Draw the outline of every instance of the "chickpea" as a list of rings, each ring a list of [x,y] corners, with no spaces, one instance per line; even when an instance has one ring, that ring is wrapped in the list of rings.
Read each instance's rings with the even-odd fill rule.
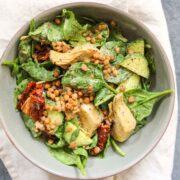
[[[57,25],[60,25],[61,24],[61,20],[59,18],[55,18],[54,21]]]
[[[51,124],[50,127],[52,130],[56,128],[57,127],[53,124]]]
[[[67,92],[67,93],[69,96],[70,98],[72,96],[72,92],[70,91]]]
[[[133,96],[129,96],[128,99],[129,104],[130,103],[134,103],[135,101],[135,97]]]
[[[50,97],[51,96],[51,92],[49,91],[47,91],[47,97]]]
[[[55,125],[58,126],[61,124],[61,120],[60,119],[56,119],[54,122]]]
[[[44,87],[45,89],[49,89],[50,87],[50,83],[45,83]]]
[[[93,150],[95,154],[98,154],[100,151],[100,149],[97,145]]]
[[[54,93],[56,97],[59,96],[59,90],[55,90]]]
[[[72,107],[73,106],[69,103],[66,103],[66,106],[64,106],[68,109],[71,109]]]
[[[75,142],[71,142],[69,146],[69,148],[74,149],[78,146],[77,145]]]
[[[64,100],[67,101],[69,100],[69,95],[67,94],[64,95]]]
[[[57,78],[57,76],[58,78],[60,74],[58,70],[54,70],[53,75],[53,76]]]
[[[87,41],[91,41],[91,37],[89,36],[87,36],[86,39]]]
[[[97,39],[101,40],[102,39],[102,35],[100,34],[98,34],[97,37]]]
[[[87,97],[84,98],[84,103],[88,104],[89,102],[90,104],[90,99]]]
[[[78,97],[79,96],[75,93],[73,94],[72,95],[72,99],[76,100]]]
[[[120,52],[120,48],[119,47],[115,47],[114,49],[116,53],[119,53]]]
[[[72,132],[73,129],[70,127],[69,126],[66,130],[66,132]]]
[[[48,113],[47,111],[44,111],[43,114],[45,117],[49,114]]]
[[[48,90],[50,93],[54,92],[54,89],[53,88],[49,88]]]
[[[126,87],[124,85],[120,85],[119,89],[121,93],[122,92],[125,92]]]
[[[60,80],[57,80],[55,83],[56,86],[59,87],[61,83]]]
[[[46,118],[45,121],[46,124],[49,124],[50,123],[50,119]]]
[[[84,94],[80,91],[79,90],[78,94],[80,97]]]
[[[113,19],[110,23],[112,27],[115,27],[117,24]]]
[[[49,145],[53,144],[54,141],[51,139],[49,139],[48,142],[48,144],[51,144]]]
[[[118,75],[118,71],[116,69],[112,71],[113,76],[117,76]]]
[[[86,64],[82,64],[81,69],[81,70],[86,71],[88,70],[88,68]]]
[[[97,51],[96,53],[93,54],[93,56],[95,59],[99,59],[100,55]]]
[[[94,38],[92,38],[91,41],[92,44],[95,44],[96,43],[96,39]]]
[[[55,94],[51,93],[51,94],[50,98],[53,99],[55,99]]]
[[[99,64],[99,60],[97,60],[93,63],[98,64]]]
[[[109,64],[109,60],[106,59],[104,62],[104,66],[105,65]]]
[[[92,96],[90,96],[90,101],[93,101],[94,99],[94,97]]]

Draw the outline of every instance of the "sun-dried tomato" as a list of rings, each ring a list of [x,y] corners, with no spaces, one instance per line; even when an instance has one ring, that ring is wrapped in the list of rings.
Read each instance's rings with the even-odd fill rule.
[[[110,132],[110,124],[106,123],[107,124],[102,123],[98,129],[97,132],[98,137],[98,141],[96,147],[91,150],[90,153],[92,155],[96,155],[98,154],[104,149],[107,142],[108,136]],[[99,149],[98,151],[96,150]]]
[[[45,100],[42,94],[44,90],[44,88],[42,84],[38,84],[35,82],[30,82],[27,86],[23,93],[22,94],[20,99],[17,104],[17,108],[30,116],[33,120],[37,121],[38,120],[42,117],[44,109],[45,109]]]

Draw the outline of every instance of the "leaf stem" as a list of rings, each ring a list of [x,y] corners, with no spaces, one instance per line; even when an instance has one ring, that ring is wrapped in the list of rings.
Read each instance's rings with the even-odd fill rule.
[[[118,94],[117,90],[116,90],[106,83],[105,82],[105,87],[110,90],[116,94]]]
[[[110,140],[112,146],[116,152],[120,155],[124,157],[126,154],[126,153],[122,151],[116,143],[111,137]]]

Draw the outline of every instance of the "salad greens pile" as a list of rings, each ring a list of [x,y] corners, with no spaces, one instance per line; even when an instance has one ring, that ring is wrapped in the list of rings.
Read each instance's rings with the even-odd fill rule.
[[[12,76],[16,78],[16,86],[14,90],[14,105],[16,110],[19,111],[26,127],[31,133],[34,138],[42,138],[49,149],[50,154],[59,161],[64,164],[77,167],[83,175],[87,175],[85,169],[89,156],[104,157],[107,149],[111,146],[120,156],[124,157],[125,153],[120,149],[119,144],[124,142],[132,135],[137,132],[149,122],[151,113],[156,102],[165,95],[170,94],[173,90],[167,90],[159,92],[151,92],[151,76],[156,73],[155,62],[151,46],[142,38],[138,38],[132,41],[122,35],[121,31],[118,25],[115,21],[109,22],[103,22],[92,19],[88,17],[76,17],[72,11],[63,8],[61,13],[52,21],[45,22],[37,27],[34,20],[31,21],[28,34],[20,38],[17,56],[13,61],[6,61],[1,64],[10,67]]]

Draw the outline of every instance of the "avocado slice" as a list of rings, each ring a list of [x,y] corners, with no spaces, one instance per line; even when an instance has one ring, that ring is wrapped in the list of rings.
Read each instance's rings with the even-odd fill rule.
[[[121,83],[120,84],[117,89],[120,90],[121,86],[124,86],[125,87],[125,91],[127,91],[133,89],[140,88],[141,87],[140,80],[140,76],[136,75],[138,74],[134,74],[132,75],[126,80]]]
[[[82,130],[79,130],[79,128],[77,126],[70,122],[67,122],[65,127],[65,131],[63,136],[65,140],[67,143],[71,143],[72,141],[76,143],[77,146],[84,146],[88,145],[92,143],[92,139],[87,136]]]
[[[127,49],[128,54],[132,54],[137,53],[145,55],[144,54],[144,48],[145,44],[143,39],[141,38],[137,39],[136,40],[129,43],[128,42]]]
[[[49,118],[51,122],[55,122],[56,120],[57,128],[54,130],[56,131],[59,126],[63,124],[64,116],[64,114],[60,112],[52,110],[53,111],[48,111],[48,118]],[[57,123],[58,121],[59,125]]]
[[[138,75],[148,79],[149,77],[149,71],[148,62],[146,58],[145,59],[144,55],[140,54],[130,54],[126,56],[124,60],[120,65],[125,68],[137,74]]]

